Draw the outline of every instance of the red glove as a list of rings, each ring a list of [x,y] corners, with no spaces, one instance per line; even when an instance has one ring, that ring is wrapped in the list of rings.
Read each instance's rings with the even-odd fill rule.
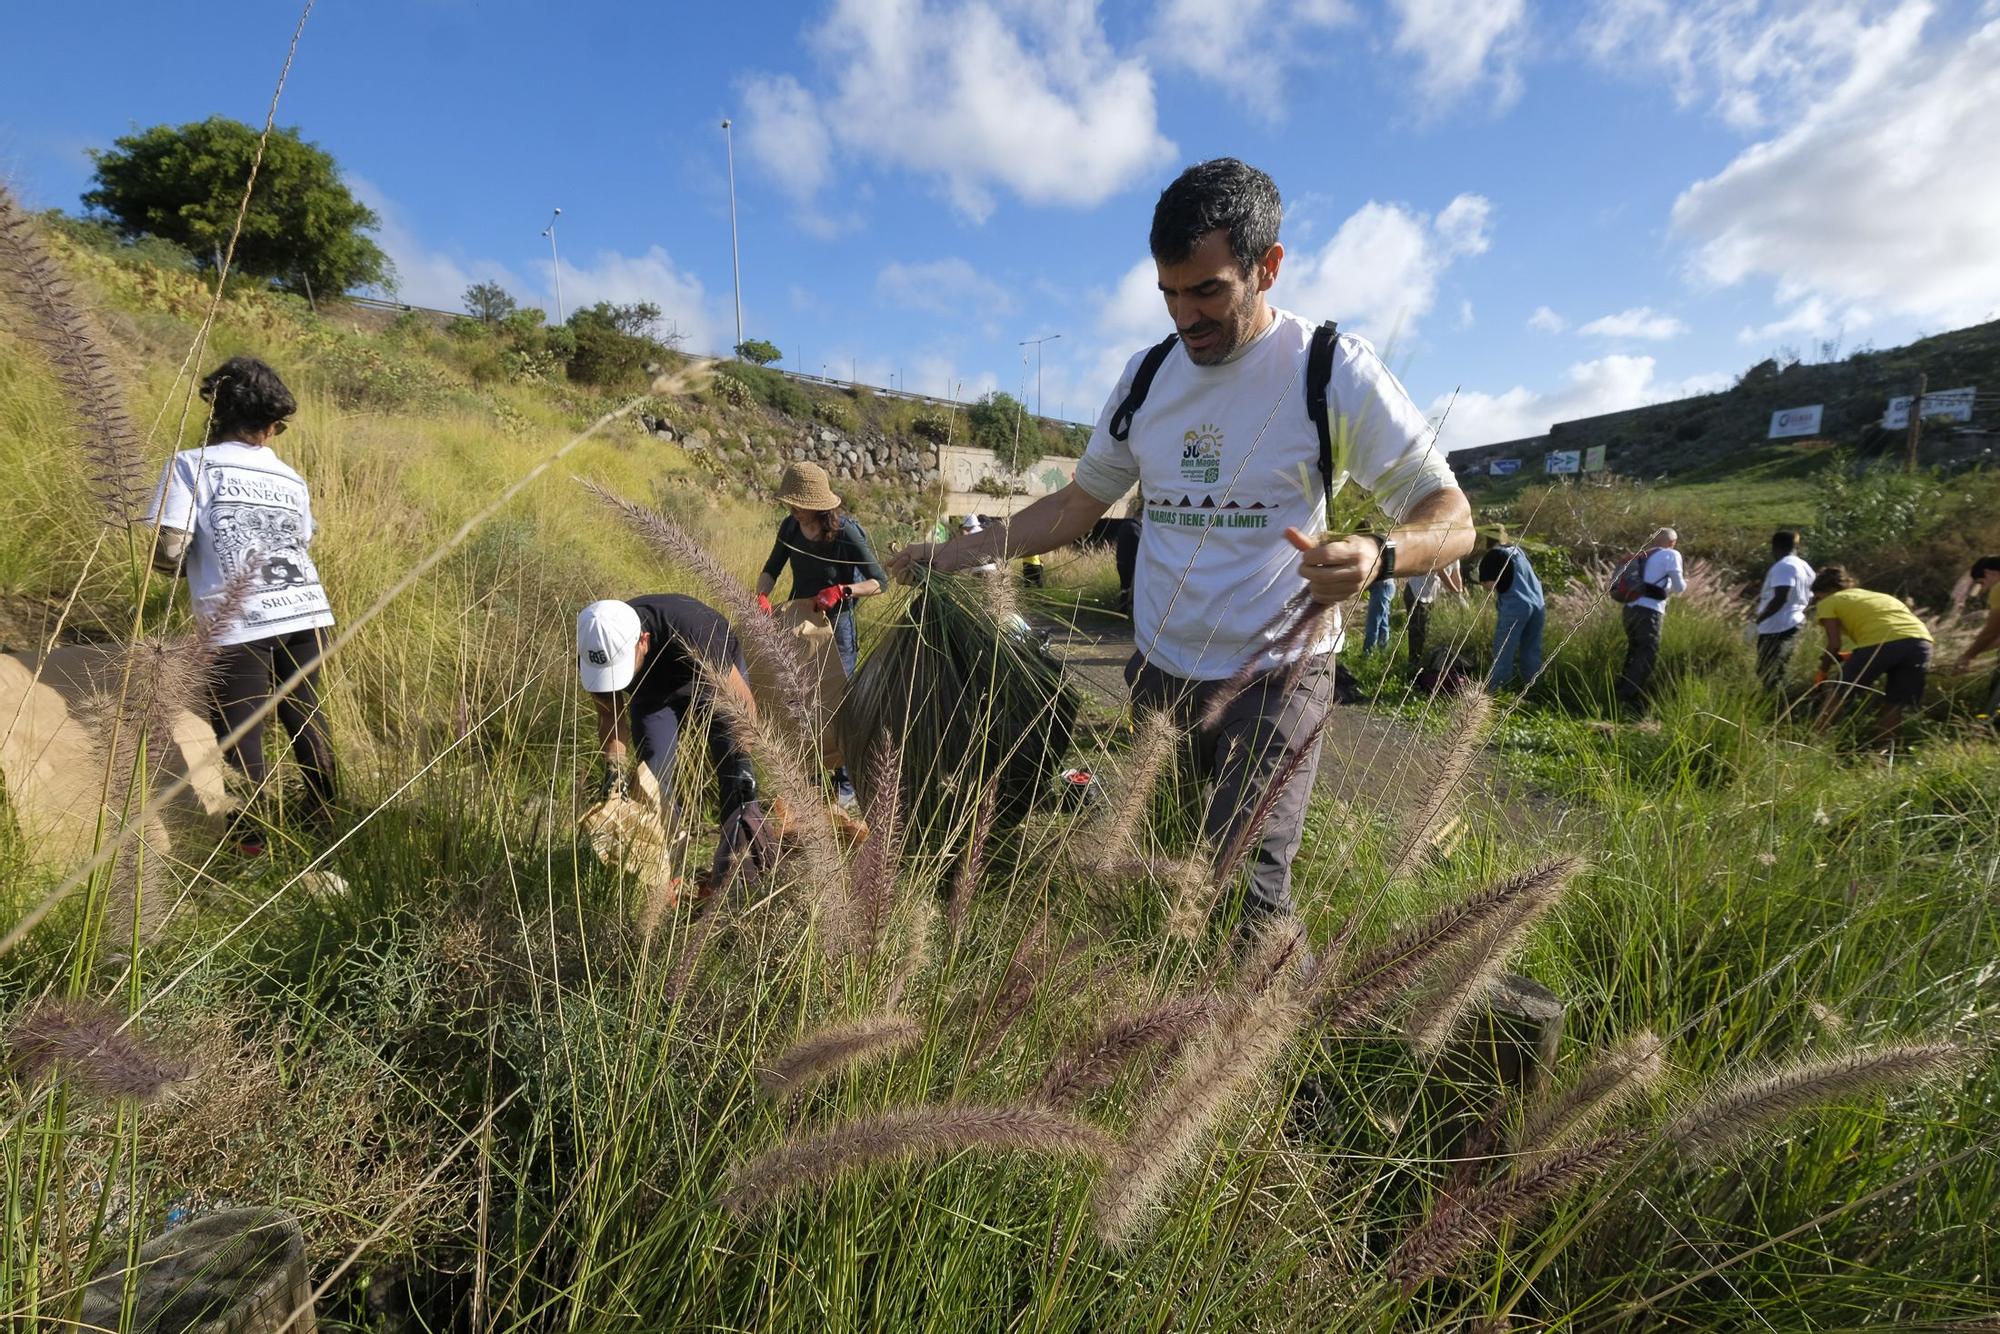
[[[814,597],[815,606],[821,611],[830,615],[844,602],[847,596],[847,588],[841,585],[832,585],[822,589]]]
[[[774,614],[773,604],[767,594],[760,593],[756,595],[757,608],[764,614],[769,616]]]

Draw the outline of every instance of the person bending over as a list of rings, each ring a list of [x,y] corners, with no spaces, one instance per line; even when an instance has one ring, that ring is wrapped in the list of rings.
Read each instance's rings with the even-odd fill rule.
[[[1934,642],[1930,630],[1901,600],[1889,594],[1860,588],[1842,567],[1833,564],[1820,571],[1813,582],[1810,615],[1821,626],[1825,639],[1825,664],[1832,689],[1816,720],[1816,730],[1825,731],[1857,690],[1880,676],[1884,679],[1873,742],[1882,745],[1893,739],[1907,706],[1921,702]],[[1844,663],[1839,656],[1843,648],[1851,650]]]
[[[2000,555],[1986,555],[1976,560],[1970,569],[1974,596],[1983,599],[1986,610],[1985,620],[1973,639],[1953,663],[1950,670],[1957,674],[1971,670],[1974,659],[1986,652],[2000,646]],[[1981,714],[2000,728],[2000,665],[1996,665]]]

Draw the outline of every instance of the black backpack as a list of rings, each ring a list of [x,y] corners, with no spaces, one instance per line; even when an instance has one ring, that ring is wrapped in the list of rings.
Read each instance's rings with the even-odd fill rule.
[[[1313,331],[1305,374],[1306,411],[1316,427],[1319,443],[1318,465],[1330,504],[1332,499],[1333,447],[1327,392],[1337,346],[1338,330],[1336,321],[1327,321]],[[1128,439],[1134,416],[1144,402],[1157,373],[1179,340],[1176,332],[1149,349],[1137,368],[1130,388],[1107,426],[1112,437],[1122,443]]]

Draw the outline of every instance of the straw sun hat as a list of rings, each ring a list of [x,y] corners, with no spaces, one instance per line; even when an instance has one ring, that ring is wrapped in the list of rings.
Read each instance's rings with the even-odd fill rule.
[[[830,488],[827,471],[819,465],[808,462],[795,462],[788,466],[783,476],[777,495],[779,502],[808,511],[829,511],[839,508],[841,500]]]

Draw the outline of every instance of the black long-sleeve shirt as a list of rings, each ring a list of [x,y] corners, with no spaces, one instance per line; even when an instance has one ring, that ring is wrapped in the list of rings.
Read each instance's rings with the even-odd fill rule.
[[[843,516],[833,536],[825,542],[807,541],[797,520],[788,516],[782,522],[773,548],[762,572],[774,580],[789,562],[792,574],[791,599],[810,598],[826,587],[874,579],[886,589],[889,580],[860,524],[850,516]]]

